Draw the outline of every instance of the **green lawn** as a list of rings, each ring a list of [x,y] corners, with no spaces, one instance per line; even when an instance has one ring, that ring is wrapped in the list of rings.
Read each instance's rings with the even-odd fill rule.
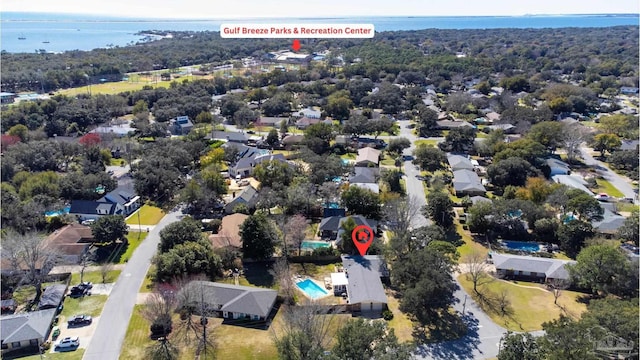
[[[110,162],[109,165],[112,166],[122,166],[126,164],[126,160],[122,159],[110,158]]]
[[[496,296],[504,292],[510,304],[508,314],[504,317],[496,307],[487,306],[483,301],[479,302],[485,311],[495,323],[513,331],[533,331],[542,329],[542,323],[554,320],[563,314],[577,319],[586,309],[586,305],[575,300],[584,294],[570,291],[563,291],[558,300],[558,305],[554,305],[554,298],[551,292],[544,290],[541,285],[523,282],[514,283],[501,280],[496,280],[485,285],[479,287],[479,291],[485,295],[491,293]],[[458,279],[465,290],[477,300],[477,296],[474,294],[472,281],[468,280],[466,274],[461,274]]]
[[[145,204],[136,212],[135,212],[126,219],[126,223],[129,225],[139,225],[137,224],[146,225],[155,225],[164,217],[165,213],[160,208]],[[137,217],[139,212],[139,218]]]
[[[341,155],[340,158],[346,160],[355,160],[357,155],[358,154],[352,153],[348,153]]]
[[[61,313],[61,317],[68,318],[75,315],[82,314],[89,315],[93,317],[99,316],[108,297],[107,295],[93,295],[76,298],[65,297],[64,304],[64,308]],[[65,321],[63,318],[61,321]]]
[[[620,202],[616,204],[616,205],[619,212],[631,212],[635,210],[639,210],[640,208],[640,206],[633,204]]]
[[[154,342],[150,338],[150,332],[149,323],[142,315],[142,311],[145,305],[135,305],[132,315],[130,319],[125,338],[120,355],[120,359],[142,359],[146,357],[145,348]]]
[[[468,230],[463,230],[463,225],[456,222],[456,231],[461,237],[464,242],[465,243],[457,248],[460,255],[460,260],[458,261],[462,261],[466,256],[474,252],[478,252],[485,255],[488,254],[488,249],[473,240],[471,235]]]
[[[416,146],[424,145],[436,147],[438,143],[438,140],[424,139],[420,139],[422,140],[416,140],[415,143]]]
[[[602,179],[596,179],[596,181],[598,185],[598,187],[595,192],[600,193],[607,193],[609,196],[614,197],[624,197],[624,194],[621,192],[616,188],[611,183],[606,180]]]
[[[413,341],[413,325],[412,321],[408,318],[406,314],[402,313],[399,309],[399,300],[394,297],[392,293],[388,293],[387,296],[389,309],[394,315],[393,319],[388,322],[389,327],[393,329],[395,334],[400,342],[409,342]]]
[[[86,281],[94,283],[102,283],[102,271],[92,271],[90,272],[85,272],[83,277],[83,281],[87,282]],[[105,283],[115,282],[119,276],[122,270],[109,270],[105,278]],[[80,273],[79,272],[75,273],[72,273],[70,282],[71,286],[80,283]]]
[[[153,274],[155,274],[155,265],[151,264],[147,273],[144,279],[140,289],[139,292],[143,293],[152,292],[154,285],[153,278]]]
[[[118,264],[123,264],[127,262],[131,257],[136,248],[142,243],[149,233],[145,232],[130,231],[127,235],[128,243],[126,250],[119,258]]]
[[[390,157],[385,157],[380,161],[380,165],[389,166],[395,166],[395,159],[394,159]]]
[[[82,360],[85,349],[78,348],[77,350],[68,352],[58,352],[50,353],[48,352],[42,356],[38,355],[33,355],[25,357],[20,357],[19,360],[40,360],[44,359],[63,360]],[[11,357],[7,357],[7,359],[11,359]]]

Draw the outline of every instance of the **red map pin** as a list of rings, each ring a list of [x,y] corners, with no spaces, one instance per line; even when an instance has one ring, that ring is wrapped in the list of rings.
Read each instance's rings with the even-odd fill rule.
[[[301,47],[300,41],[298,39],[294,39],[293,41],[292,48],[294,51],[298,51]]]
[[[361,256],[364,256],[372,243],[374,236],[373,230],[368,226],[364,225],[356,226],[352,232],[352,239]]]

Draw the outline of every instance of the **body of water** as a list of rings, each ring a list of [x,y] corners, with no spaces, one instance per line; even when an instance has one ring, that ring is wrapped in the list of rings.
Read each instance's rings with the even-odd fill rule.
[[[117,46],[125,46],[140,41],[144,38],[136,33],[147,30],[200,31],[219,31],[220,24],[224,22],[238,23],[242,21],[216,20],[158,20],[89,16],[85,15],[29,13],[19,13],[5,12],[0,21],[0,50],[13,53],[20,52],[34,52],[41,49],[47,52],[61,52],[71,50],[89,50]],[[639,25],[638,15],[622,14],[620,15],[578,15],[544,16],[450,17],[359,17],[320,19],[316,18],[300,19],[262,19],[243,22],[250,23],[272,23],[276,22],[289,23],[372,23],[377,31],[415,30],[434,28],[441,29],[486,29],[509,28],[550,28],[573,27],[608,27],[622,25]]]
[[[541,250],[540,244],[533,242],[514,241],[508,240],[503,240],[502,242],[505,247],[512,250],[517,250],[531,252],[537,252]]]

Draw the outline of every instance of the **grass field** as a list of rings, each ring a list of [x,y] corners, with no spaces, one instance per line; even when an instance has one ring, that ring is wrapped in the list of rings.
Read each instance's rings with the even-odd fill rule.
[[[554,320],[563,314],[577,319],[586,309],[586,305],[575,300],[584,294],[564,290],[558,300],[558,305],[554,305],[554,298],[552,293],[542,288],[540,284],[535,284],[519,282],[515,283],[500,280],[496,280],[485,285],[479,287],[479,291],[485,294],[492,293],[496,296],[504,292],[510,304],[508,316],[502,316],[499,312],[487,306],[482,307],[495,323],[513,331],[529,331],[542,330],[542,323]],[[472,282],[464,274],[457,277],[465,290],[477,300],[477,296],[474,294]]]
[[[143,318],[142,313],[143,305],[135,305],[132,315],[130,319],[125,338],[119,358],[124,360],[131,359],[142,359],[146,357],[145,348],[153,343],[149,336],[150,332],[149,324],[147,320]]]
[[[102,276],[101,271],[92,271],[90,272],[85,272],[83,277],[83,281],[87,282],[86,281],[94,283],[102,283]],[[115,282],[119,276],[122,270],[110,270],[107,274],[105,279],[105,283]],[[71,286],[80,283],[80,272],[71,274],[71,280],[70,282]]]
[[[607,193],[609,196],[614,197],[624,197],[624,194],[616,188],[609,181],[602,179],[596,179],[596,181],[598,185],[598,187],[595,192],[600,193]]]
[[[456,222],[456,231],[462,238],[465,243],[457,248],[460,255],[460,262],[463,261],[464,257],[474,252],[478,252],[485,255],[488,254],[488,249],[473,240],[469,232],[469,231],[463,229],[463,225]]]
[[[142,225],[155,225],[164,217],[165,213],[160,208],[145,204],[136,212],[135,212],[126,219],[126,223],[129,225],[138,225],[139,222]],[[139,213],[139,220],[138,217],[138,211]]]
[[[415,143],[416,146],[424,145],[436,147],[438,143],[438,140],[424,139],[420,139],[422,140],[416,140]]]
[[[128,244],[125,252],[119,258],[118,264],[123,264],[127,262],[131,257],[134,251],[147,236],[149,234],[146,232],[131,231],[127,234]]]
[[[69,352],[56,352],[43,354],[42,356],[38,355],[33,355],[25,357],[20,357],[19,360],[40,360],[44,359],[63,360],[82,360],[83,356],[85,350],[80,348],[76,350]],[[6,357],[6,359],[14,359],[11,357]]]
[[[154,285],[153,279],[153,275],[155,272],[155,265],[151,264],[147,273],[144,279],[140,289],[139,292],[144,293],[152,292]]]
[[[108,297],[107,295],[92,295],[76,298],[66,297],[64,301],[64,308],[61,313],[62,317],[68,318],[74,315],[82,314],[94,317],[99,316]]]
[[[388,293],[387,296],[389,309],[394,315],[393,319],[388,322],[389,327],[394,329],[394,332],[400,342],[409,342],[413,341],[413,325],[410,319],[403,313],[399,309],[399,300],[392,295],[394,294]]]

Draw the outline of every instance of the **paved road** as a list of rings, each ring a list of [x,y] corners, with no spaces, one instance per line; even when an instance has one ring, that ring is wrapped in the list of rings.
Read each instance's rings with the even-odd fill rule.
[[[414,356],[417,359],[442,360],[473,359],[487,359],[496,357],[498,353],[500,340],[506,330],[496,324],[487,316],[464,290],[459,285],[459,290],[455,291],[455,296],[459,301],[453,306],[462,316],[463,321],[467,324],[468,330],[467,334],[463,337],[457,340],[424,345],[420,346]]]
[[[404,166],[406,190],[408,195],[415,200],[421,209],[426,203],[424,188],[422,182],[415,177],[421,173],[411,161],[405,161]],[[419,139],[413,133],[409,126],[411,122],[407,120],[403,120],[398,122],[400,126],[400,132],[398,136],[408,138],[411,142],[411,147],[404,150],[403,155],[412,155],[412,153],[415,148],[414,142]],[[411,227],[414,228],[431,225],[431,221],[423,216],[422,213],[418,213],[411,221]]]
[[[583,145],[580,148],[581,155],[585,164],[595,167],[599,173],[617,189],[624,194],[624,198],[632,198],[637,205],[638,203],[638,199],[630,183],[630,180],[609,169],[609,167],[604,163],[594,158],[591,154],[592,149],[589,148]]]
[[[138,293],[156,250],[159,242],[159,233],[166,225],[179,220],[181,212],[171,212],[164,217],[149,233],[147,237],[138,247],[126,265],[112,290],[103,310],[95,332],[84,354],[83,360],[118,360],[131,315],[136,302]]]

